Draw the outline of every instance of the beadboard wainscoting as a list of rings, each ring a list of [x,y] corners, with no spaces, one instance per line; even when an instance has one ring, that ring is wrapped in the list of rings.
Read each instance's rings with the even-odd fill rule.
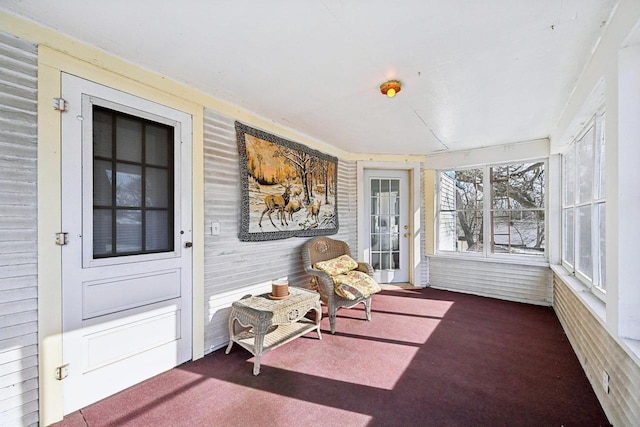
[[[549,306],[553,304],[552,278],[551,269],[547,266],[527,265],[470,259],[462,257],[451,257],[431,256],[429,260],[429,285],[434,288],[473,294],[483,296],[518,302]]]
[[[207,353],[226,345],[229,339],[227,321],[231,303],[249,293],[254,294],[269,291],[273,279],[287,277],[291,286],[307,286],[309,281],[301,263],[301,247],[308,238],[296,238],[259,242],[241,242],[238,237],[240,220],[241,195],[239,157],[233,118],[205,109],[204,121],[205,229],[205,349]],[[357,253],[356,162],[338,161],[338,200],[339,232],[329,237],[346,241],[350,244],[353,253]],[[217,235],[212,235],[211,223],[219,224],[221,232]]]
[[[597,318],[590,311],[565,281],[554,273],[554,309],[573,348],[608,418],[614,426],[637,426],[640,421],[640,369],[637,361],[632,358],[611,335]],[[608,394],[604,387],[603,379],[605,372],[608,377]]]

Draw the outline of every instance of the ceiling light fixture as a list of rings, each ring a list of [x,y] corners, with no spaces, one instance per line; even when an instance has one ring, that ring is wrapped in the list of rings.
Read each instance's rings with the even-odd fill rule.
[[[397,80],[391,80],[384,83],[380,86],[381,93],[385,95],[390,98],[393,98],[397,93],[401,91],[401,85],[399,81]]]

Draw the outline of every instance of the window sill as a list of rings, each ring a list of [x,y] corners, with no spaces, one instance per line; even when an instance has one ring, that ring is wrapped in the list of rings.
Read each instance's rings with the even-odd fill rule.
[[[622,342],[622,346],[632,358],[640,368],[640,340],[635,340],[623,338],[619,340]]]
[[[585,306],[596,319],[598,320],[602,327],[606,329],[606,307],[605,303],[593,294],[589,288],[572,275],[563,267],[559,265],[551,265],[550,267],[553,271],[567,286],[574,294]]]
[[[485,257],[481,254],[469,254],[455,253],[440,253],[427,255],[428,258],[453,259],[463,261],[471,261],[492,263],[530,266],[541,267],[549,267],[550,265],[545,259],[531,259],[519,257],[510,258],[497,256]]]
[[[640,340],[636,340],[621,338],[611,333],[607,326],[606,315],[606,304],[595,295],[581,282],[573,276],[569,274],[565,268],[560,265],[551,265],[550,267],[560,280],[562,280],[600,324],[602,327],[621,347],[635,362],[640,367]]]

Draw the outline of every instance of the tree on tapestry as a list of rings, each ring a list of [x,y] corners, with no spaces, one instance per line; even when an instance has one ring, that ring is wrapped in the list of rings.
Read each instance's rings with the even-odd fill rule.
[[[240,239],[246,241],[279,239],[296,236],[310,236],[336,234],[338,227],[337,202],[337,159],[302,145],[250,127],[236,121],[236,132],[239,151],[242,195],[242,206]]]

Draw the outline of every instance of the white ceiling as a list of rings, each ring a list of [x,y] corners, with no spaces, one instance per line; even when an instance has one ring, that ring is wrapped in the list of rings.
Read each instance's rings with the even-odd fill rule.
[[[32,0],[0,0],[0,8],[22,15],[131,62],[181,82],[303,134],[353,153],[382,154],[426,154],[447,150],[457,150],[548,138],[560,117],[580,73],[589,60],[617,0],[407,0],[403,1],[355,0],[178,0],[74,0],[54,1]],[[379,85],[387,79],[399,79],[404,87],[393,100],[380,95]]]

